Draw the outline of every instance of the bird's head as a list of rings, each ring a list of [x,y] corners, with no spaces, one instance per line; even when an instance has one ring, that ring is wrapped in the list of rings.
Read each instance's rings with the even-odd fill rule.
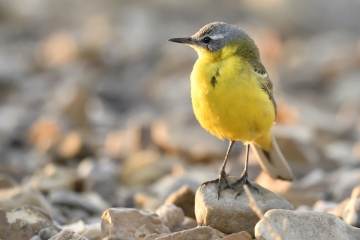
[[[252,58],[258,58],[259,53],[257,48],[253,40],[242,30],[233,25],[221,22],[214,22],[206,25],[191,37],[179,38],[173,38],[168,41],[186,44],[194,48],[198,52],[199,56],[206,55],[221,54],[221,51],[226,48],[235,54],[239,54],[244,56],[248,56]]]

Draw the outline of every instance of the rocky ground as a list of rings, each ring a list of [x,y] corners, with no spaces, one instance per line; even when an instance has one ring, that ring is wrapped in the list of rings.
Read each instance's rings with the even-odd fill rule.
[[[0,3],[0,239],[29,239],[34,240],[57,239],[252,239],[327,239],[333,235],[337,239],[360,239],[360,39],[360,4],[354,0],[320,0],[316,1],[276,0],[270,1],[252,0],[218,2],[212,1],[165,1],[161,0],[137,1],[85,1],[7,0]],[[253,192],[228,202],[228,206],[241,206],[247,211],[231,214],[223,210],[231,207],[223,206],[207,219],[201,212],[218,203],[202,201],[199,208],[199,199],[209,199],[207,189],[196,192],[201,183],[216,177],[228,144],[217,139],[201,128],[195,119],[191,108],[189,76],[197,56],[193,49],[167,42],[168,38],[189,36],[211,21],[222,21],[235,24],[247,31],[259,47],[262,60],[275,86],[275,95],[278,105],[278,117],[273,132],[296,177],[292,183],[272,179],[262,172],[253,155],[250,156],[250,180],[262,186],[259,194]],[[228,169],[231,175],[239,176],[243,169],[244,150],[241,144],[237,144],[229,158]],[[241,218],[246,222],[233,230],[209,223],[226,221],[239,224]]]

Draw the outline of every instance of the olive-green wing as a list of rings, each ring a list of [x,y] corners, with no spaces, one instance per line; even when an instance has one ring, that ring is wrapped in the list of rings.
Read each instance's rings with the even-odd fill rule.
[[[256,73],[257,73],[258,77],[258,81],[262,89],[268,94],[269,98],[272,102],[274,107],[275,112],[275,116],[277,112],[277,108],[275,100],[273,94],[273,85],[267,73],[265,68],[260,61],[261,60],[253,59],[255,60],[251,60],[250,63]]]

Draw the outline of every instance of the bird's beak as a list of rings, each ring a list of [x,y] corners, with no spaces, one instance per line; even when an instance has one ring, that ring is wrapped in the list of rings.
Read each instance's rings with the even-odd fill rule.
[[[187,38],[172,38],[167,41],[169,41],[179,43],[185,44],[189,44],[191,45],[195,43],[193,39],[189,37],[185,37]]]

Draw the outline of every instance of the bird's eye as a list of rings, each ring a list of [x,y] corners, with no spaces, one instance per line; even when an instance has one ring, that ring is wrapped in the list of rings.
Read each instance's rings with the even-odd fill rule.
[[[205,37],[203,40],[204,43],[209,43],[211,40],[211,38],[209,37]]]

